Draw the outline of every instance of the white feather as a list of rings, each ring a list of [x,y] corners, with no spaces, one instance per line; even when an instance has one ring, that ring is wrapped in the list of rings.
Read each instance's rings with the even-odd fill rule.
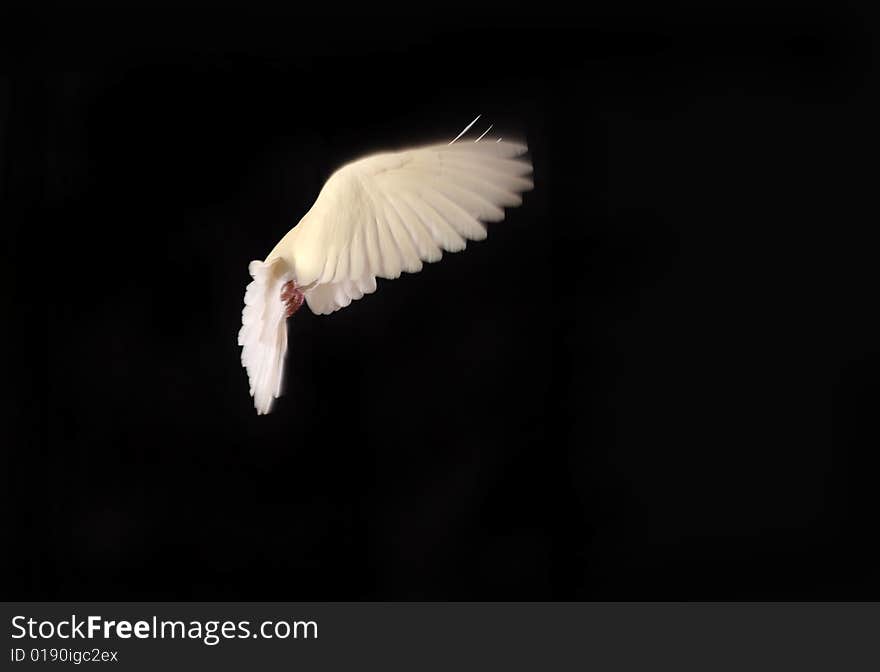
[[[278,243],[264,262],[251,262],[250,270],[254,280],[247,288],[239,344],[243,346],[242,362],[248,372],[252,394],[258,413],[267,413],[281,392],[283,364],[287,346],[285,310],[280,294],[283,284],[291,279],[303,290],[308,307],[316,314],[329,314],[376,290],[376,277],[395,279],[402,272],[420,272],[423,262],[439,261],[443,251],[454,252],[464,249],[467,240],[481,240],[487,236],[482,222],[503,220],[505,208],[521,204],[521,192],[532,189],[531,162],[520,157],[528,150],[524,144],[505,142],[465,142],[371,155],[343,166],[328,179],[311,209]]]
[[[285,307],[281,299],[282,286],[293,277],[283,260],[278,258],[268,263],[253,260],[248,267],[253,280],[246,288],[245,305],[242,314],[242,325],[238,337],[238,344],[243,347],[241,361],[248,374],[251,394],[258,414],[267,414],[271,409],[273,400],[281,394],[285,356],[287,348],[287,326],[285,316]]]

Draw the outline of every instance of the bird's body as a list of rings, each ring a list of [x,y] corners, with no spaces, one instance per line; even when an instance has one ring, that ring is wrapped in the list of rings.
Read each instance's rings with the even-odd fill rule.
[[[252,261],[249,268],[253,280],[247,288],[239,341],[257,413],[268,413],[274,399],[280,395],[287,340],[286,318],[306,302],[314,314],[329,314],[376,290],[376,278],[396,279],[402,272],[417,273],[425,262],[439,261],[443,251],[456,252],[464,249],[467,240],[483,240],[487,234],[482,222],[502,220],[505,208],[521,204],[520,193],[532,187],[530,162],[519,157],[528,150],[523,144],[487,141],[440,145],[369,156],[343,166],[328,179],[311,209],[281,240],[263,261]]]

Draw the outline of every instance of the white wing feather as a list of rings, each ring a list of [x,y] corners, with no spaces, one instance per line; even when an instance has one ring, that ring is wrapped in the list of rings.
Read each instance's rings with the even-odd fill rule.
[[[329,314],[376,290],[376,277],[395,279],[403,272],[420,272],[423,262],[438,262],[444,251],[455,252],[465,249],[467,241],[486,238],[485,223],[504,219],[504,208],[521,205],[521,193],[532,188],[530,160],[520,158],[528,150],[524,144],[508,142],[463,142],[368,156],[343,166],[328,179],[311,209],[284,237],[263,262],[251,262],[254,281],[248,288],[239,343],[244,346],[241,359],[248,372],[257,411],[265,414],[271,407],[272,399],[280,394],[283,363],[287,345],[286,322],[280,296],[281,286],[290,278],[303,290],[308,304],[314,314]]]
[[[312,208],[272,251],[266,261],[281,257],[291,267],[299,287],[315,285],[304,294],[311,310],[317,314],[331,313],[375,290],[375,278],[397,278],[402,271],[419,272],[423,262],[438,262],[444,251],[456,252],[465,248],[467,240],[483,240],[487,233],[482,223],[504,219],[504,207],[521,205],[521,193],[532,188],[530,161],[518,158],[528,150],[524,144],[491,141],[479,143],[465,142],[369,156],[342,167],[329,178]]]
[[[287,329],[284,305],[280,298],[282,286],[293,277],[282,261],[278,260],[266,263],[254,261],[249,265],[249,271],[254,280],[246,287],[245,304],[242,314],[242,325],[238,337],[238,344],[243,347],[241,361],[248,374],[251,394],[258,414],[265,414],[270,411],[274,399],[281,396],[284,364],[287,348]]]

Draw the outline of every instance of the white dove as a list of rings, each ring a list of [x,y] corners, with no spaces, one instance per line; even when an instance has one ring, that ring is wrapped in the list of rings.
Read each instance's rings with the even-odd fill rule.
[[[481,141],[442,144],[368,156],[341,167],[327,180],[313,206],[262,261],[254,260],[248,265],[253,281],[247,285],[238,344],[243,347],[241,359],[248,376],[257,414],[267,414],[282,391],[283,371],[288,342],[286,320],[306,302],[314,314],[329,314],[376,290],[376,278],[395,279],[403,272],[419,273],[423,263],[440,261],[443,251],[456,252],[465,249],[466,240],[483,240],[487,234],[482,222],[502,221],[505,207],[521,205],[520,193],[532,188],[530,160],[519,158],[528,150],[524,144],[504,141]]]

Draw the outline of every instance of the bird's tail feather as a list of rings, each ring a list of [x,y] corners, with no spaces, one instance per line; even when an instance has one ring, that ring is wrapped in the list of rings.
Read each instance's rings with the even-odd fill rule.
[[[271,409],[274,399],[281,395],[285,356],[287,349],[287,329],[285,307],[281,297],[281,290],[285,282],[291,279],[291,274],[286,271],[283,261],[276,259],[268,263],[253,260],[248,267],[253,281],[247,285],[242,316],[242,325],[238,337],[238,344],[243,347],[241,361],[248,374],[250,390],[258,414],[267,414]]]

